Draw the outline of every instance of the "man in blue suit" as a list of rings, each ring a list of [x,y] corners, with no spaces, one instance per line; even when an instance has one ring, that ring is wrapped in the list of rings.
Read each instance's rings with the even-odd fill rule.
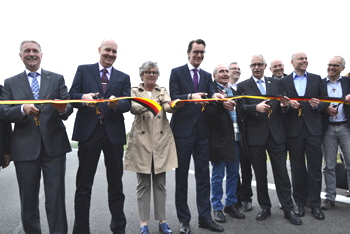
[[[210,190],[209,161],[209,133],[208,128],[202,107],[205,103],[205,101],[197,103],[187,103],[177,110],[173,115],[171,121],[171,125],[176,144],[178,159],[178,167],[176,170],[176,190],[175,199],[178,218],[180,222],[180,233],[185,234],[191,233],[189,225],[191,217],[190,211],[187,203],[188,185],[188,172],[192,154],[195,166],[196,190],[199,227],[208,229],[212,231],[223,232],[223,228],[212,220],[211,215]],[[214,90],[212,84],[211,74],[201,69],[200,66],[204,58],[205,48],[205,42],[201,39],[190,41],[187,52],[188,58],[188,63],[182,66],[172,69],[170,79],[169,87],[172,100],[177,99],[201,99],[205,96],[212,97],[223,97],[219,94],[214,94]]]
[[[78,152],[79,164],[76,180],[75,207],[75,219],[73,233],[79,233],[86,234],[90,233],[89,222],[89,215],[92,186],[101,151],[103,151],[108,185],[108,197],[109,207],[112,217],[110,226],[112,233],[125,234],[126,219],[123,211],[125,198],[122,185],[123,165],[123,147],[126,143],[126,138],[123,113],[129,111],[130,107],[130,100],[121,100],[119,101],[113,101],[96,104],[92,103],[80,103],[75,106],[78,110],[76,117],[72,139],[79,142],[79,148]],[[82,99],[107,98],[112,99],[118,97],[130,96],[130,76],[113,68],[112,66],[117,56],[117,45],[115,41],[111,40],[104,40],[98,50],[100,55],[100,60],[97,64],[82,65],[78,67],[70,92],[71,99]]]

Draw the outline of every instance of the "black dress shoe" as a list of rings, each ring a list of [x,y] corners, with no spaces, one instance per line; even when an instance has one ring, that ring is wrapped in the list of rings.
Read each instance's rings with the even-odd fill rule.
[[[213,220],[209,219],[210,220],[203,221],[199,221],[199,227],[202,228],[209,229],[211,231],[218,232],[222,232],[224,231],[223,227],[215,223]]]
[[[320,220],[324,220],[325,218],[325,217],[321,209],[322,208],[313,208],[312,207],[311,212],[316,219]]]
[[[179,232],[182,234],[190,234],[190,228],[188,223],[180,223],[180,227]]]
[[[284,213],[284,217],[289,220],[292,224],[297,225],[301,225],[302,223],[302,221],[300,217],[296,216],[295,212],[293,211],[285,211]]]
[[[248,212],[252,210],[253,210],[252,203],[251,201],[242,201],[243,206],[243,210],[244,212]]]
[[[256,220],[259,221],[265,220],[269,215],[271,215],[270,209],[261,209],[257,216],[256,215]]]
[[[214,220],[219,223],[224,223],[226,222],[226,218],[222,211],[220,210],[214,210],[213,212],[214,216]]]
[[[239,219],[244,219],[245,217],[245,215],[239,212],[235,207],[231,206],[232,207],[225,206],[223,211],[227,214],[228,214],[233,217]]]
[[[305,215],[305,211],[304,206],[305,205],[297,204],[295,210],[295,212],[296,216],[301,217],[303,217]]]

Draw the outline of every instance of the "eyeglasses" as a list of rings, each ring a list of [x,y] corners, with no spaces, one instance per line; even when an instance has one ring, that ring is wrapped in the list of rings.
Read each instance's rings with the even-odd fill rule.
[[[342,67],[342,65],[336,64],[326,64],[330,67],[334,67],[335,68]]]
[[[200,53],[202,55],[206,52],[204,51],[191,51],[196,55],[198,55]]]
[[[149,74],[157,75],[158,73],[158,71],[144,71],[144,73]]]
[[[233,68],[229,68],[229,70],[236,70],[240,71],[240,68],[234,67]]]
[[[253,63],[255,64],[251,64],[250,67],[254,67],[259,66],[257,67],[262,67],[266,64],[264,63]]]

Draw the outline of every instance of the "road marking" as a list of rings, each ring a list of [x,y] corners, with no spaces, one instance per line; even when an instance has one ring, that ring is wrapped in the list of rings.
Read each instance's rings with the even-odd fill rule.
[[[350,197],[345,197],[347,196],[337,194],[335,200],[338,202],[346,203],[350,204]],[[272,190],[276,190],[275,184],[269,183],[268,184],[268,188]],[[321,192],[321,198],[324,199],[325,199],[325,193],[323,192]],[[256,181],[252,181],[251,185],[255,187],[256,187]],[[189,174],[193,174],[193,175],[195,174],[194,170],[189,170]],[[226,180],[226,177],[223,179]]]

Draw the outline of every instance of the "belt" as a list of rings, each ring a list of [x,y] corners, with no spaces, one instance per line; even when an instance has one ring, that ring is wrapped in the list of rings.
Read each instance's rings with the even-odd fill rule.
[[[340,122],[329,122],[330,125],[339,126],[339,125],[343,125],[349,123],[347,121],[344,121]]]

